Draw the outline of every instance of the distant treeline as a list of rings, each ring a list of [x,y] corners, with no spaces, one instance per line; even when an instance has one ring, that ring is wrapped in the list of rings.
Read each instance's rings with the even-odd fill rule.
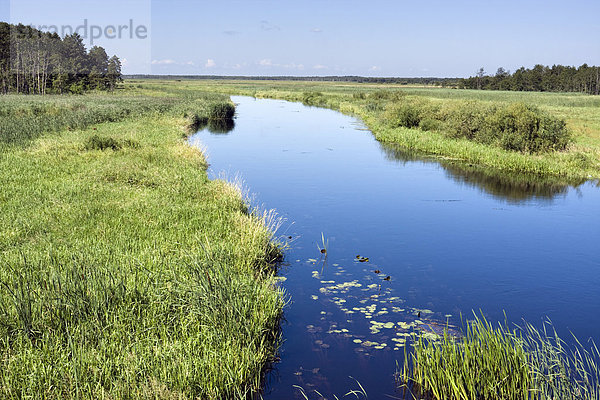
[[[577,68],[570,66],[554,65],[550,67],[537,64],[531,70],[522,67],[511,73],[500,66],[495,75],[487,75],[482,67],[475,76],[460,80],[459,88],[493,90],[556,92],[578,92],[596,95],[600,94],[600,67],[584,64]]]
[[[57,33],[43,32],[34,28],[20,24],[16,25],[0,22],[0,92],[4,94],[9,93],[41,94],[52,93],[81,93],[89,89],[112,90],[121,79],[121,62],[117,56],[108,57],[104,48],[96,46],[87,51],[80,35],[76,33],[61,38]]]
[[[182,79],[187,80],[270,80],[293,81],[337,82],[377,83],[409,85],[456,86],[459,84],[460,78],[437,78],[433,77],[417,78],[381,77],[341,76],[230,76],[208,75],[146,75],[138,74],[136,75],[124,75],[123,78],[128,79],[155,79],[178,80]]]

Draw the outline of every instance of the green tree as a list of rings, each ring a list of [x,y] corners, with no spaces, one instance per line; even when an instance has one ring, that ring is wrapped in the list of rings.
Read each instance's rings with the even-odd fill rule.
[[[109,90],[114,90],[118,82],[122,82],[121,73],[121,62],[117,56],[113,55],[108,62],[108,66],[107,81]]]
[[[107,85],[107,78],[109,63],[109,59],[103,47],[93,46],[88,53],[90,70],[88,81],[90,89],[105,89]]]

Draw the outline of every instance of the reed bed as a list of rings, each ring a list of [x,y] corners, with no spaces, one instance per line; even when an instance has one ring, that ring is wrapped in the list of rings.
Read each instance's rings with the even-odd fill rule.
[[[540,331],[530,324],[510,330],[506,324],[494,326],[482,316],[475,316],[474,320],[467,322],[464,336],[456,338],[445,333],[439,340],[428,340],[416,336],[414,350],[405,352],[404,364],[398,375],[399,384],[410,398],[459,400],[528,399],[534,400],[569,399],[600,400],[600,354],[594,343],[585,346],[575,339],[573,345],[569,346],[558,336],[548,320]]]

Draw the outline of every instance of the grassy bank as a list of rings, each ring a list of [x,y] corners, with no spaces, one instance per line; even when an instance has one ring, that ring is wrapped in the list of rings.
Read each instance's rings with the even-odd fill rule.
[[[133,398],[243,398],[260,387],[262,370],[275,354],[278,342],[278,323],[283,304],[283,294],[275,287],[273,264],[281,252],[272,242],[273,217],[249,213],[238,189],[222,181],[208,181],[203,154],[185,144],[186,125],[209,120],[212,110],[227,103],[226,96],[194,92],[154,91],[70,97],[0,97],[2,139],[0,149],[0,398]]]
[[[521,173],[554,178],[558,181],[579,183],[583,179],[600,179],[600,114],[597,110],[600,105],[599,97],[576,94],[546,93],[501,92],[405,87],[390,85],[315,82],[247,81],[185,81],[181,82],[155,81],[133,81],[128,84],[137,90],[167,89],[176,85],[182,91],[198,88],[229,94],[238,94],[303,102],[310,105],[334,109],[361,118],[372,131],[377,140],[399,146],[406,150],[446,160],[452,160],[502,173]],[[426,124],[413,128],[390,125],[389,110],[398,102],[398,98],[407,103],[427,103],[428,107],[445,109],[483,107],[507,107],[516,102],[536,107],[544,114],[564,121],[572,139],[564,150],[534,153],[511,151],[466,139],[453,137],[446,129]]]

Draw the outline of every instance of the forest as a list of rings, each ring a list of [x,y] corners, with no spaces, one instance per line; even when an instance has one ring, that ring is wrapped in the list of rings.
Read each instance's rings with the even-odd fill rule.
[[[76,33],[61,38],[58,34],[46,32],[21,24],[16,25],[0,22],[0,93],[46,94],[53,93],[59,94],[68,93],[80,94],[89,90],[99,90],[112,91],[121,79],[121,63],[116,54],[109,58],[104,48],[94,45],[88,52],[80,35]]]
[[[548,66],[537,64],[532,69],[520,68],[511,73],[500,66],[493,76],[485,73],[484,69],[480,68],[476,75],[460,81],[459,87],[469,89],[551,92],[577,92],[595,95],[600,94],[600,67],[584,64],[579,67],[558,65]]]

